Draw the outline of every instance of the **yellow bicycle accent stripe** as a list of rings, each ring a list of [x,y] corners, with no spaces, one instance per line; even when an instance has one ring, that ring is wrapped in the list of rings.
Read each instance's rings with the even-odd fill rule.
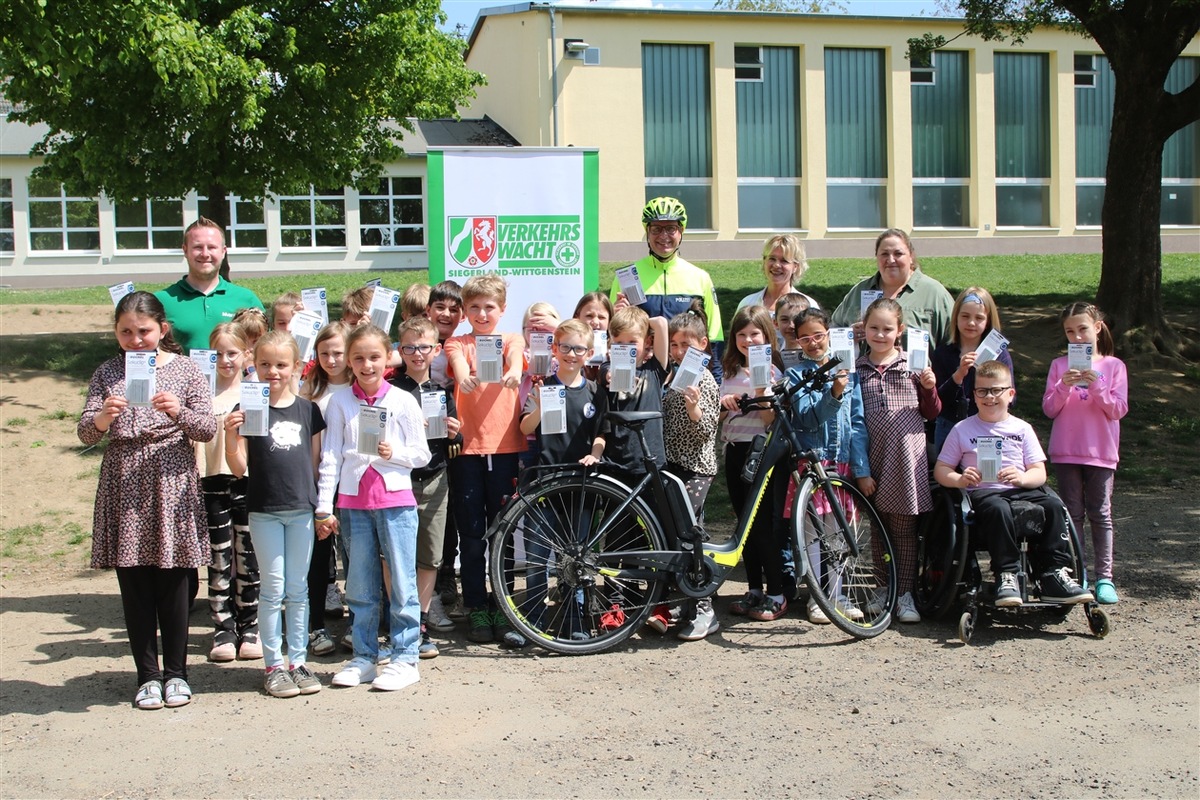
[[[767,472],[751,510],[750,523],[742,539],[734,550],[730,552],[719,552],[705,549],[705,554],[710,556],[717,564],[731,568],[736,566],[739,562],[750,531],[764,497],[774,466],[772,466]]]

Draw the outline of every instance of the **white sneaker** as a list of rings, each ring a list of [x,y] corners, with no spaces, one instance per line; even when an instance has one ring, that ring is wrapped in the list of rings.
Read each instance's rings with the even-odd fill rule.
[[[899,597],[897,602],[896,619],[901,622],[908,623],[917,623],[921,621],[921,617],[915,607],[911,592],[907,592]]]
[[[837,607],[845,617],[855,622],[860,622],[864,620],[865,616],[861,609],[855,605],[847,597],[843,596],[838,598],[837,603]]]
[[[883,588],[877,588],[868,603],[867,612],[874,617],[881,615],[884,610],[884,605],[887,595],[887,591]]]
[[[416,664],[398,661],[392,661],[378,675],[371,684],[373,689],[381,691],[396,691],[417,683],[420,678]]]
[[[330,680],[332,685],[342,687],[352,687],[357,686],[364,682],[375,680],[377,672],[376,665],[366,658],[354,657]]]
[[[426,617],[426,623],[427,627],[440,632],[446,632],[453,631],[455,627],[454,621],[447,615],[442,601],[439,595],[435,594],[431,599],[429,608]]]
[[[810,623],[819,625],[830,624],[830,620],[823,610],[813,601],[809,599],[806,609],[807,617]]]
[[[677,632],[677,638],[684,641],[698,641],[719,630],[719,625],[710,599],[706,598],[698,601],[696,614],[694,619],[683,624]]]

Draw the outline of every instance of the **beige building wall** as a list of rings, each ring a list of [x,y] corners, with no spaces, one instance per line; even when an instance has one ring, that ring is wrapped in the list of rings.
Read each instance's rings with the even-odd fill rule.
[[[557,80],[558,144],[598,147],[601,167],[601,238],[607,258],[636,254],[642,245],[639,212],[644,202],[644,175],[641,46],[643,42],[702,44],[709,46],[712,114],[712,231],[688,230],[689,253],[706,257],[746,256],[763,240],[763,232],[738,230],[734,45],[798,46],[801,68],[802,236],[815,242],[820,255],[861,254],[862,241],[878,231],[826,229],[824,51],[827,46],[883,49],[888,70],[886,80],[889,223],[907,229],[913,228],[911,97],[907,39],[929,32],[952,38],[962,29],[954,21],[929,18],[869,18],[844,16],[558,8],[554,13],[555,39],[550,41],[549,15],[544,7],[483,18],[472,39],[466,63],[488,76],[489,84],[464,113],[491,116],[525,145],[553,145],[551,86]],[[1017,52],[1049,53],[1051,113],[1050,226],[996,230],[994,54],[1014,49],[1010,43],[989,43],[965,36],[949,47],[968,51],[972,71],[970,220],[968,228],[917,230],[919,237],[934,244],[923,251],[963,251],[966,238],[971,252],[1090,251],[1099,249],[1099,229],[1075,227],[1074,124],[1074,53],[1100,53],[1094,41],[1064,32],[1047,30],[1031,35]],[[1165,249],[1200,249],[1195,228],[1163,228]],[[564,56],[564,38],[581,39],[600,52],[598,66]],[[1184,55],[1200,56],[1199,39],[1188,47]]]

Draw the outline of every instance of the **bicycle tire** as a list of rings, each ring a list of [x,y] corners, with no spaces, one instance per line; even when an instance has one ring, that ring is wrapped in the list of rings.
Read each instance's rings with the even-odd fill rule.
[[[639,497],[617,515],[613,514],[632,490],[612,480],[554,477],[519,494],[499,516],[492,529],[491,582],[499,606],[515,630],[540,647],[562,654],[586,654],[600,652],[621,642],[640,629],[662,597],[670,580],[669,571],[653,571],[635,580],[612,574],[632,564],[632,553],[668,549],[660,525]],[[515,559],[518,536],[524,541],[524,561]]]
[[[843,508],[847,525],[843,530],[827,508],[828,496],[814,479],[806,478],[796,495],[791,511],[793,546],[802,555],[805,579],[811,598],[837,628],[857,638],[870,638],[878,635],[890,626],[897,595],[896,564],[890,538],[875,509],[853,484],[839,477],[829,476],[836,495],[846,499],[837,501]],[[859,548],[859,554],[854,556],[847,543],[851,538]]]

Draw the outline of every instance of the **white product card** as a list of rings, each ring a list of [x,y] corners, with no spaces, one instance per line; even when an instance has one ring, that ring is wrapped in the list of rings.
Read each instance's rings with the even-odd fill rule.
[[[426,422],[426,439],[443,439],[448,437],[447,423],[448,411],[446,393],[440,390],[422,392],[421,400],[422,412]]]
[[[156,352],[125,352],[125,396],[130,406],[138,407],[149,407],[151,398],[156,394]]]
[[[552,435],[565,434],[567,430],[565,415],[566,411],[566,388],[560,385],[539,386],[539,393],[541,405],[540,430],[543,435]]]
[[[589,365],[597,365],[601,364],[608,359],[608,332],[598,330],[593,332],[593,355],[589,361]]]
[[[804,356],[804,351],[800,349],[780,349],[780,358],[785,370],[798,365]]]
[[[1008,345],[1008,339],[996,330],[992,330],[976,349],[976,356],[975,365],[979,366],[987,361],[994,360],[998,357],[999,353],[1006,349]]]
[[[264,437],[268,435],[269,421],[269,385],[264,382],[242,381],[240,391],[240,408],[244,414],[244,419],[239,431],[242,437]]]
[[[364,283],[364,287],[378,287],[382,286],[382,279],[377,278],[375,279],[370,279]]]
[[[477,379],[482,383],[499,383],[503,375],[503,337],[495,335],[475,335],[477,362]]]
[[[551,349],[554,333],[532,332],[529,334],[530,346],[530,360],[529,373],[543,376],[551,374],[552,362],[552,354]]]
[[[301,294],[304,310],[313,313],[319,314],[322,320],[322,325],[327,325],[329,321],[328,311],[327,292],[324,287],[309,288],[302,289]]]
[[[864,318],[869,307],[874,301],[883,297],[883,290],[876,290],[866,289],[860,291],[860,318]]]
[[[767,344],[751,345],[748,350],[748,365],[752,388],[757,389],[767,388],[771,385],[772,369],[772,361],[771,357],[772,346]]]
[[[846,370],[851,373],[855,372],[856,349],[853,328],[833,328],[828,330],[829,338],[829,358],[840,363],[836,370]]]
[[[1094,345],[1087,343],[1069,343],[1068,348],[1068,369],[1083,372],[1091,370],[1094,351]],[[1083,388],[1089,387],[1089,382],[1080,381],[1077,385]]]
[[[215,395],[216,391],[217,369],[217,360],[218,354],[216,350],[206,349],[191,349],[189,352],[190,359],[197,365],[208,382],[210,390],[210,394]]]
[[[687,388],[699,385],[702,373],[707,367],[711,357],[704,352],[690,346],[681,363],[675,372],[670,388],[677,391],[682,391]]]
[[[313,356],[315,345],[315,340],[324,323],[318,313],[306,309],[295,314],[289,323],[288,330],[296,341],[300,354],[301,363],[307,363]]]
[[[373,295],[369,312],[370,323],[385,331],[389,331],[401,296],[399,292],[385,288],[381,286],[376,286]]]
[[[1002,466],[1003,437],[977,437],[977,467],[981,474],[982,481],[986,483],[994,483],[998,481],[998,473]]]
[[[107,287],[114,306],[115,307],[123,297],[134,292],[135,287],[133,282],[126,282]]]
[[[364,404],[359,407],[358,422],[358,452],[371,456],[377,456],[380,442],[385,440],[387,417],[387,409],[376,406],[369,406]]]
[[[636,377],[638,350],[638,346],[629,344],[612,344],[610,348],[609,390],[617,392],[632,392],[636,385]]]
[[[621,292],[625,295],[630,305],[637,306],[646,303],[647,297],[642,287],[636,266],[632,265],[615,270]]]
[[[909,370],[914,373],[920,373],[929,366],[929,333],[918,329],[910,328],[907,334],[907,354]]]

